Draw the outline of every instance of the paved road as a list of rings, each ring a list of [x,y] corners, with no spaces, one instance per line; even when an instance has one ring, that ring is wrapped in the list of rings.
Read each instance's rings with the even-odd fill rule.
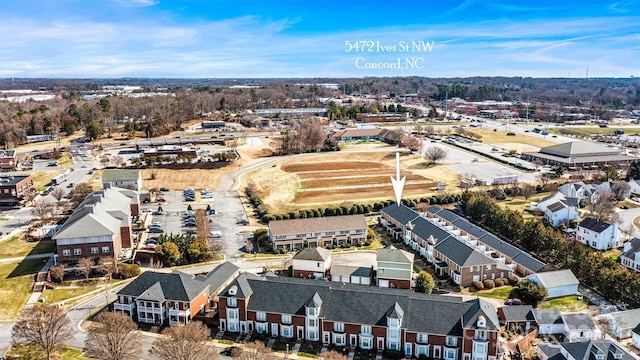
[[[633,225],[633,221],[635,218],[640,216],[640,208],[633,209],[623,210],[617,212],[621,219],[620,228],[624,231],[628,231],[628,229],[635,228],[636,232],[631,236],[635,237],[640,236],[640,233],[637,228]]]

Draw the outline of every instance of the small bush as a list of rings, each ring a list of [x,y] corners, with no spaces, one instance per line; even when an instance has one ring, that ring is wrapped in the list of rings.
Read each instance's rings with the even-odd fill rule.
[[[504,280],[501,278],[497,278],[494,282],[494,283],[496,287],[500,287],[504,285]]]
[[[387,349],[383,351],[383,353],[384,357],[388,359],[401,359],[405,356],[404,355],[400,350],[395,350]]]
[[[493,289],[495,286],[495,284],[493,280],[489,279],[485,279],[483,282],[484,288],[487,289]]]
[[[508,277],[509,284],[512,285],[516,285],[518,284],[518,280],[516,276],[514,275],[512,275]]]
[[[484,289],[484,285],[483,282],[479,281],[475,281],[473,284],[476,289],[476,290],[480,291],[478,290],[482,290]]]
[[[119,264],[118,267],[118,274],[114,274],[114,277],[116,277],[120,279],[126,279],[134,277],[140,275],[141,271],[139,266],[136,264]]]
[[[368,240],[364,242],[364,246],[370,246],[371,245],[371,241]]]
[[[345,249],[350,248],[351,248],[351,244],[347,243],[344,243],[340,245],[340,247]]]

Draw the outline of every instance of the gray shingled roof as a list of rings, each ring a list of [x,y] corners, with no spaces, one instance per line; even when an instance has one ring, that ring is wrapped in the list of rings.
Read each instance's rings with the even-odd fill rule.
[[[562,320],[562,315],[559,310],[555,309],[534,309],[533,314],[536,321],[539,325],[545,325],[560,324],[564,323],[563,318]]]
[[[481,253],[470,246],[452,237],[449,237],[435,245],[434,249],[436,250],[460,266],[476,266],[496,263],[497,261]]]
[[[258,278],[243,273],[237,280],[246,281],[252,290],[252,295],[249,300],[248,309],[254,311],[261,311],[274,313],[303,315],[305,311],[304,304],[317,293],[322,300],[320,316],[326,320],[357,324],[386,325],[386,313],[397,305],[403,312],[402,327],[411,331],[462,336],[462,321],[470,321],[480,315],[488,316],[492,311],[495,315],[495,308],[490,310],[491,305],[484,305],[478,298],[464,302],[458,297],[421,294],[399,289],[372,287],[315,280],[291,278]],[[499,327],[494,318],[487,317],[487,329],[496,331]]]
[[[111,236],[115,234],[119,231],[121,220],[114,217],[107,213],[101,203],[90,205],[86,205],[76,210],[65,222],[59,231],[53,236],[53,240],[90,237]]]
[[[344,265],[332,265],[331,270],[331,276],[351,276],[366,277],[370,277],[373,271],[372,267],[364,267]]]
[[[420,216],[418,213],[404,205],[397,206],[397,204],[393,204],[381,209],[381,213],[385,213],[400,223],[404,225]]]
[[[305,248],[299,251],[294,255],[293,260],[301,260],[320,261],[324,262],[331,257],[331,250],[326,249],[321,247],[315,247],[311,248]]]
[[[613,149],[590,141],[573,141],[541,148],[540,152],[546,154],[554,155],[567,158],[573,156],[579,156],[577,157],[587,156],[618,155],[618,150]]]
[[[241,269],[234,264],[229,262],[225,262],[210,271],[206,276],[202,277],[197,277],[197,279],[205,284],[209,285],[212,292],[220,287],[229,279]]]
[[[592,360],[595,358],[594,354],[601,354],[605,355],[605,360],[615,360],[614,354],[622,354],[621,360],[632,360],[636,358],[610,340],[590,340],[592,341],[574,342],[572,343],[566,342],[559,344],[576,360]]]
[[[635,255],[635,253],[640,252],[640,239],[638,238],[633,238],[630,242],[630,249],[622,254],[622,256],[633,259]]]
[[[546,208],[552,212],[555,212],[563,209],[567,207],[563,202],[559,201],[549,205],[549,206]]]
[[[405,263],[413,264],[415,256],[414,254],[407,252],[403,250],[390,247],[392,248],[385,248],[377,249],[377,255],[376,260],[386,262]]]
[[[367,229],[367,224],[364,215],[345,215],[341,216],[333,216],[317,218],[292,219],[284,220],[275,220],[269,222],[269,226],[270,236],[275,236],[293,234],[321,232],[346,230]]]
[[[432,237],[436,243],[447,238],[451,236],[447,231],[434,224],[430,221],[426,219],[422,218],[418,218],[412,221],[413,227],[412,232],[417,236],[422,239],[427,240]]]
[[[539,345],[538,343],[538,349],[544,353],[547,356],[548,360],[567,360],[561,352],[563,348],[559,345],[555,344],[540,343]]]
[[[636,328],[640,323],[640,309],[633,309],[631,310],[621,311],[607,314],[606,316],[610,317],[614,319],[618,327],[623,330]]]
[[[612,224],[592,218],[586,218],[580,222],[579,227],[581,227],[594,231],[598,233],[601,233],[610,227]]]
[[[563,317],[565,323],[570,330],[594,330],[598,328],[594,321],[592,317],[588,314],[564,314]]]
[[[206,288],[206,284],[194,279],[191,275],[177,271],[170,273],[163,273],[150,271],[146,271],[118,292],[118,295],[124,295],[138,297],[144,295],[150,290],[155,297],[163,297],[169,300],[184,301],[191,301]]]
[[[546,272],[542,272],[535,274],[529,276],[532,277],[537,277],[541,283],[541,285],[548,289],[549,288],[560,287],[568,285],[572,285],[579,284],[579,280],[575,276],[569,268],[564,270],[550,271]]]
[[[472,223],[463,217],[449,210],[440,208],[436,206],[431,206],[426,210],[430,213],[449,221],[452,225],[462,230],[475,237],[481,242],[510,258],[515,262],[532,271],[536,272],[545,267],[546,264],[536,259],[528,253],[503,240],[491,233]]]
[[[515,305],[513,306],[502,306],[501,310],[505,318],[505,322],[518,322],[533,321],[534,319],[532,311],[533,307],[530,305]]]

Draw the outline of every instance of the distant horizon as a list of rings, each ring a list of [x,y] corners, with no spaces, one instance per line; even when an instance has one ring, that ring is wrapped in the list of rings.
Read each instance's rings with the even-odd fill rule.
[[[554,1],[550,0],[452,0],[436,2],[401,0],[390,3],[379,0],[261,0],[241,1],[219,0],[105,0],[100,2],[81,0],[5,0],[0,3],[0,17],[4,20],[0,30],[0,78],[49,78],[72,79],[113,78],[219,79],[278,79],[404,77],[417,76],[432,78],[502,77],[589,79],[640,78],[640,2],[633,0]]]

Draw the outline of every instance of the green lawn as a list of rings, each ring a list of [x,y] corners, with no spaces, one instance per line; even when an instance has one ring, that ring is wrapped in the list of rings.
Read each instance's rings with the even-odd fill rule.
[[[16,263],[4,264],[0,265],[0,321],[9,321],[17,319],[24,305],[30,296],[35,280],[35,275],[42,267],[46,263],[47,259],[32,259]]]
[[[55,246],[55,242],[51,240],[29,242],[24,239],[24,233],[20,233],[0,243],[0,258],[8,258],[39,254],[49,253],[54,252]]]
[[[473,295],[490,298],[501,299],[505,300],[511,297],[515,297],[515,293],[517,292],[517,287],[513,286],[501,286],[503,287],[496,288],[490,291],[484,291],[474,292]]]
[[[539,308],[544,309],[556,308],[562,312],[577,311],[586,309],[588,306],[587,302],[583,298],[583,300],[578,299],[578,297],[574,295],[568,296],[545,301],[539,305]]]
[[[12,346],[6,355],[20,359],[39,359],[44,358],[44,353],[38,347],[32,346],[23,345],[19,346]],[[70,348],[65,349],[55,348],[52,354],[59,355],[61,356],[63,360],[87,360],[91,358],[89,358],[82,356],[82,350]]]
[[[52,304],[72,298],[78,296],[86,294],[97,289],[97,286],[86,286],[88,287],[68,288],[59,288],[54,290],[48,289],[42,293],[42,297],[46,297],[48,299],[42,304]]]

